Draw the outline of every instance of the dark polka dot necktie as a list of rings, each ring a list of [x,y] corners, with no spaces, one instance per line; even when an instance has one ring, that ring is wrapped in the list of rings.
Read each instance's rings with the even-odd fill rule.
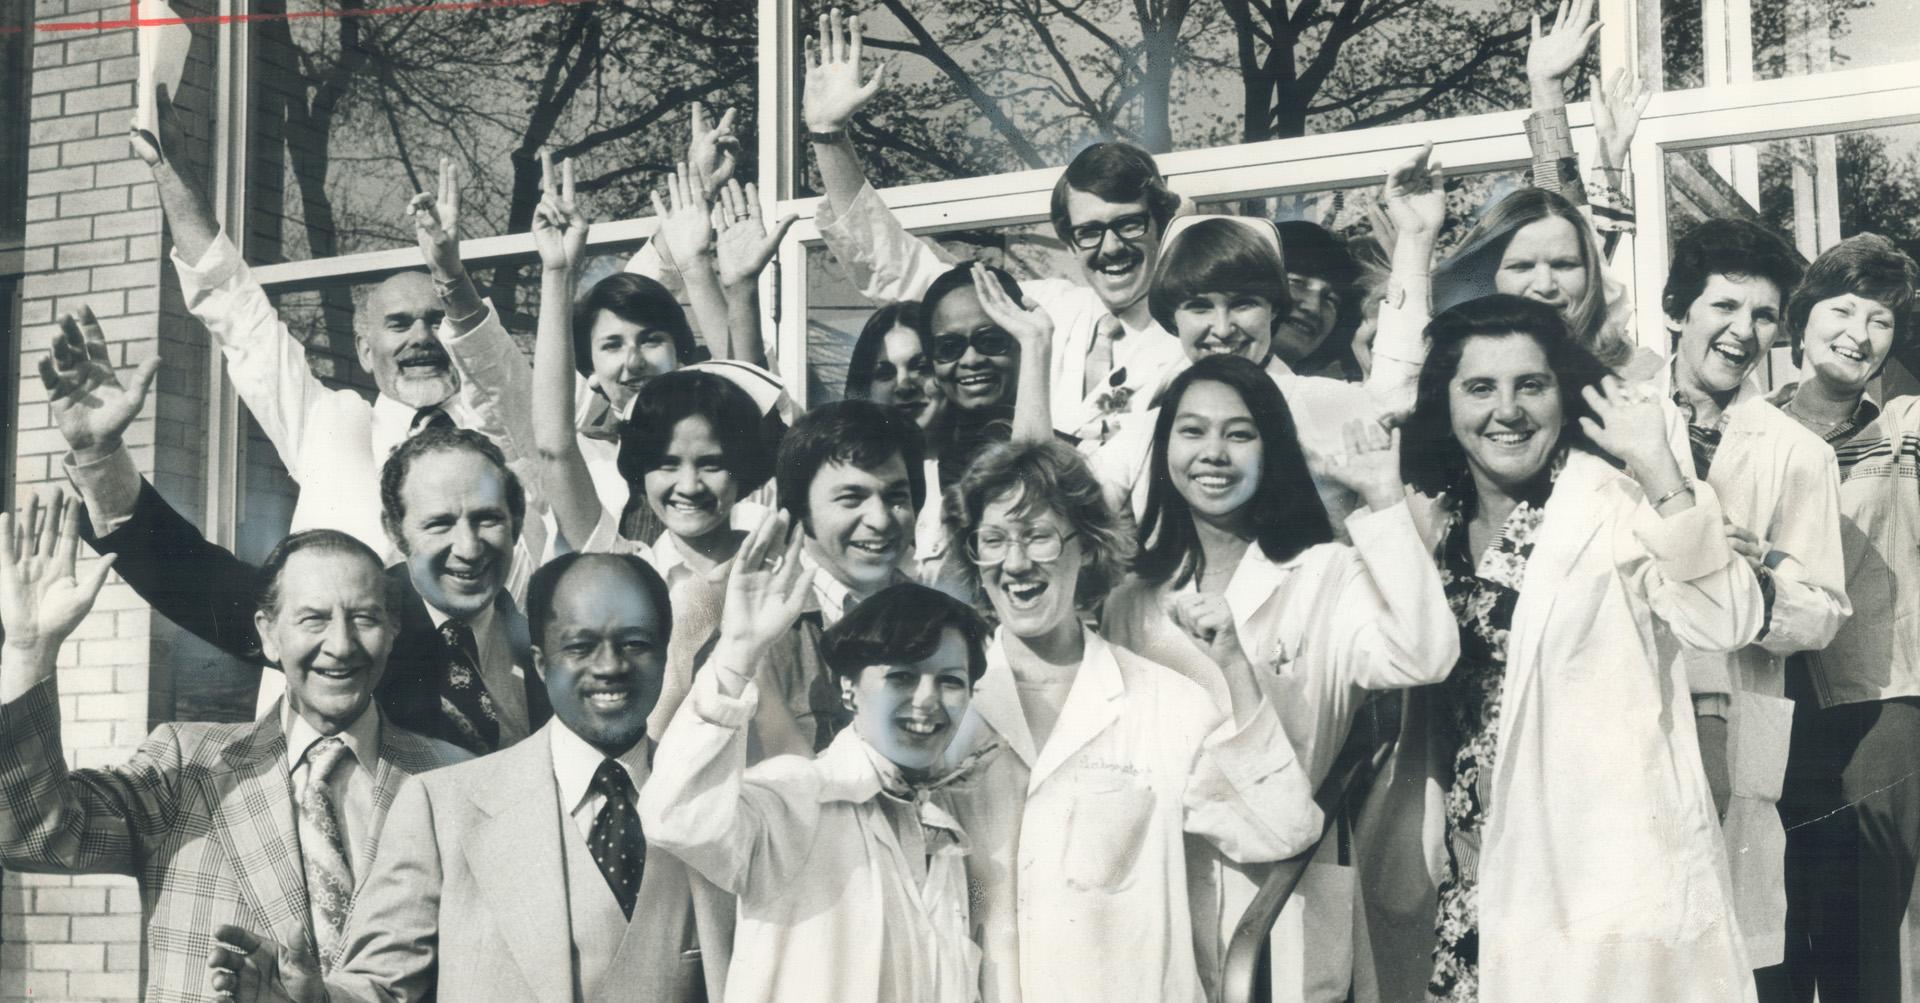
[[[592,780],[591,791],[604,797],[604,803],[595,818],[588,836],[589,850],[625,915],[631,921],[644,869],[645,844],[638,815],[634,806],[632,783],[625,770],[613,759],[602,761]]]

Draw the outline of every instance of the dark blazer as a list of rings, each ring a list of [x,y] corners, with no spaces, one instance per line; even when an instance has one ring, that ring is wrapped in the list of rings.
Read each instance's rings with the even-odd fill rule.
[[[99,536],[82,508],[81,536],[99,555],[118,554],[115,570],[155,610],[184,629],[233,656],[259,664],[263,658],[254,620],[262,570],[207,540],[201,530],[174,510],[144,478],[130,518],[111,533]],[[412,732],[465,747],[481,755],[494,749],[474,748],[438,710],[438,680],[446,666],[446,647],[403,563],[387,570],[403,595],[399,629],[376,700],[389,719]],[[504,590],[496,597],[496,615],[501,617],[513,650],[513,661],[524,673],[530,732],[538,730],[552,715],[544,684],[533,665],[527,620]]]
[[[0,707],[0,865],[23,872],[130,875],[138,880],[143,916],[142,965],[145,1000],[155,1003],[206,999],[205,959],[218,925],[233,924],[268,935],[310,960],[316,953],[278,702],[258,722],[241,724],[169,723],[159,725],[125,764],[101,769],[70,769],[61,744],[57,679]],[[389,809],[407,777],[471,758],[465,751],[406,732],[386,718],[380,730],[379,762],[371,767],[375,794],[371,830],[354,865],[356,899],[365,891]]]

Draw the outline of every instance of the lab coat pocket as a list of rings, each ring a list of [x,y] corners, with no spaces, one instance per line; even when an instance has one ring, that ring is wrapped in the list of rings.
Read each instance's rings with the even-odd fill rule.
[[[1155,796],[1151,786],[1137,778],[1119,774],[1087,777],[1076,784],[1064,838],[1062,868],[1068,884],[1077,890],[1115,892],[1132,884],[1134,867],[1152,821]]]
[[[1776,804],[1780,797],[1787,760],[1794,708],[1792,700],[1737,690],[1731,696],[1728,727],[1730,737],[1729,768],[1732,793]]]

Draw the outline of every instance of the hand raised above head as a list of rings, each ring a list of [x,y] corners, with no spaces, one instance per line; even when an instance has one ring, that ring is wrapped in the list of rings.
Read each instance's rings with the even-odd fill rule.
[[[1015,338],[1025,351],[1050,345],[1054,328],[1052,318],[1042,308],[1023,302],[1016,303],[994,275],[981,263],[975,262],[971,269],[975,292],[983,310],[993,322]]]
[[[1562,80],[1583,61],[1603,23],[1593,17],[1594,9],[1593,0],[1561,0],[1552,26],[1543,33],[1538,13],[1531,15],[1531,39],[1527,53],[1526,68],[1529,80],[1536,83]]]
[[[802,103],[803,118],[809,131],[825,133],[844,129],[854,114],[878,93],[891,63],[883,63],[868,80],[862,81],[860,65],[863,53],[862,29],[857,16],[842,20],[842,10],[834,8],[819,18],[818,35],[807,40],[806,77]]]
[[[1632,140],[1636,132],[1641,116],[1651,100],[1652,92],[1623,67],[1611,72],[1604,88],[1594,95],[1591,105],[1596,132],[1599,138],[1602,167],[1626,168]]]
[[[159,135],[142,128],[137,120],[130,125],[129,140],[135,155],[151,168],[157,168],[168,163],[169,157],[180,153],[184,148],[184,133],[177,116],[173,102],[166,86],[156,85],[154,107]]]
[[[543,198],[535,210],[532,231],[543,267],[549,270],[564,268],[577,271],[585,257],[589,226],[589,222],[579,209],[575,193],[574,161],[570,158],[563,160],[556,174],[550,151],[541,151],[543,174]]]
[[[1431,238],[1438,234],[1445,222],[1446,198],[1444,170],[1432,156],[1433,144],[1429,141],[1416,153],[1389,172],[1384,183],[1382,196],[1389,221],[1399,235]]]
[[[34,653],[37,662],[51,671],[54,654],[91,609],[112,567],[112,555],[96,563],[83,578],[76,575],[79,504],[56,489],[33,494],[24,510],[16,514],[0,513],[0,627],[4,627],[7,646]]]
[[[798,218],[798,214],[789,214],[778,221],[770,233],[767,229],[756,185],[750,182],[743,186],[736,180],[729,180],[720,190],[713,212],[713,219],[716,232],[716,269],[723,288],[735,289],[752,284],[771,260],[784,236]]]
[[[691,166],[705,174],[714,186],[723,185],[732,178],[737,164],[736,152],[741,144],[735,132],[736,109],[726,109],[715,124],[710,125],[704,104],[696,101],[691,105],[689,122],[690,136],[686,159]]]
[[[134,371],[130,385],[123,385],[113,367],[109,346],[100,325],[89,307],[82,305],[78,314],[62,313],[48,353],[39,360],[39,376],[48,394],[52,418],[81,463],[117,449],[124,433],[138,415],[157,374],[160,359],[156,356],[141,363]]]
[[[710,209],[713,192],[711,182],[698,168],[683,161],[677,164],[675,172],[665,178],[667,197],[663,202],[659,190],[651,192],[650,197],[659,226],[656,238],[674,265],[683,271],[702,265],[700,259],[713,250],[715,235]]]
[[[458,167],[451,158],[441,157],[438,178],[438,195],[418,193],[409,200],[406,211],[413,222],[416,240],[425,262],[435,279],[446,280],[466,273],[459,251],[459,228],[460,200]]]

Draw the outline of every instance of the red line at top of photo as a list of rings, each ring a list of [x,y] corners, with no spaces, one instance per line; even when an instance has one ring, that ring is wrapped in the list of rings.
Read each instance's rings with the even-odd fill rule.
[[[319,18],[366,17],[422,13],[454,13],[500,8],[563,6],[599,2],[599,0],[447,0],[440,2],[398,4],[366,9],[300,11],[280,14],[213,15],[196,17],[160,18],[139,18],[138,13],[139,0],[130,0],[129,15],[126,19],[94,22],[51,22],[34,26],[37,31],[97,31],[178,25],[246,23],[256,21],[292,21]]]

